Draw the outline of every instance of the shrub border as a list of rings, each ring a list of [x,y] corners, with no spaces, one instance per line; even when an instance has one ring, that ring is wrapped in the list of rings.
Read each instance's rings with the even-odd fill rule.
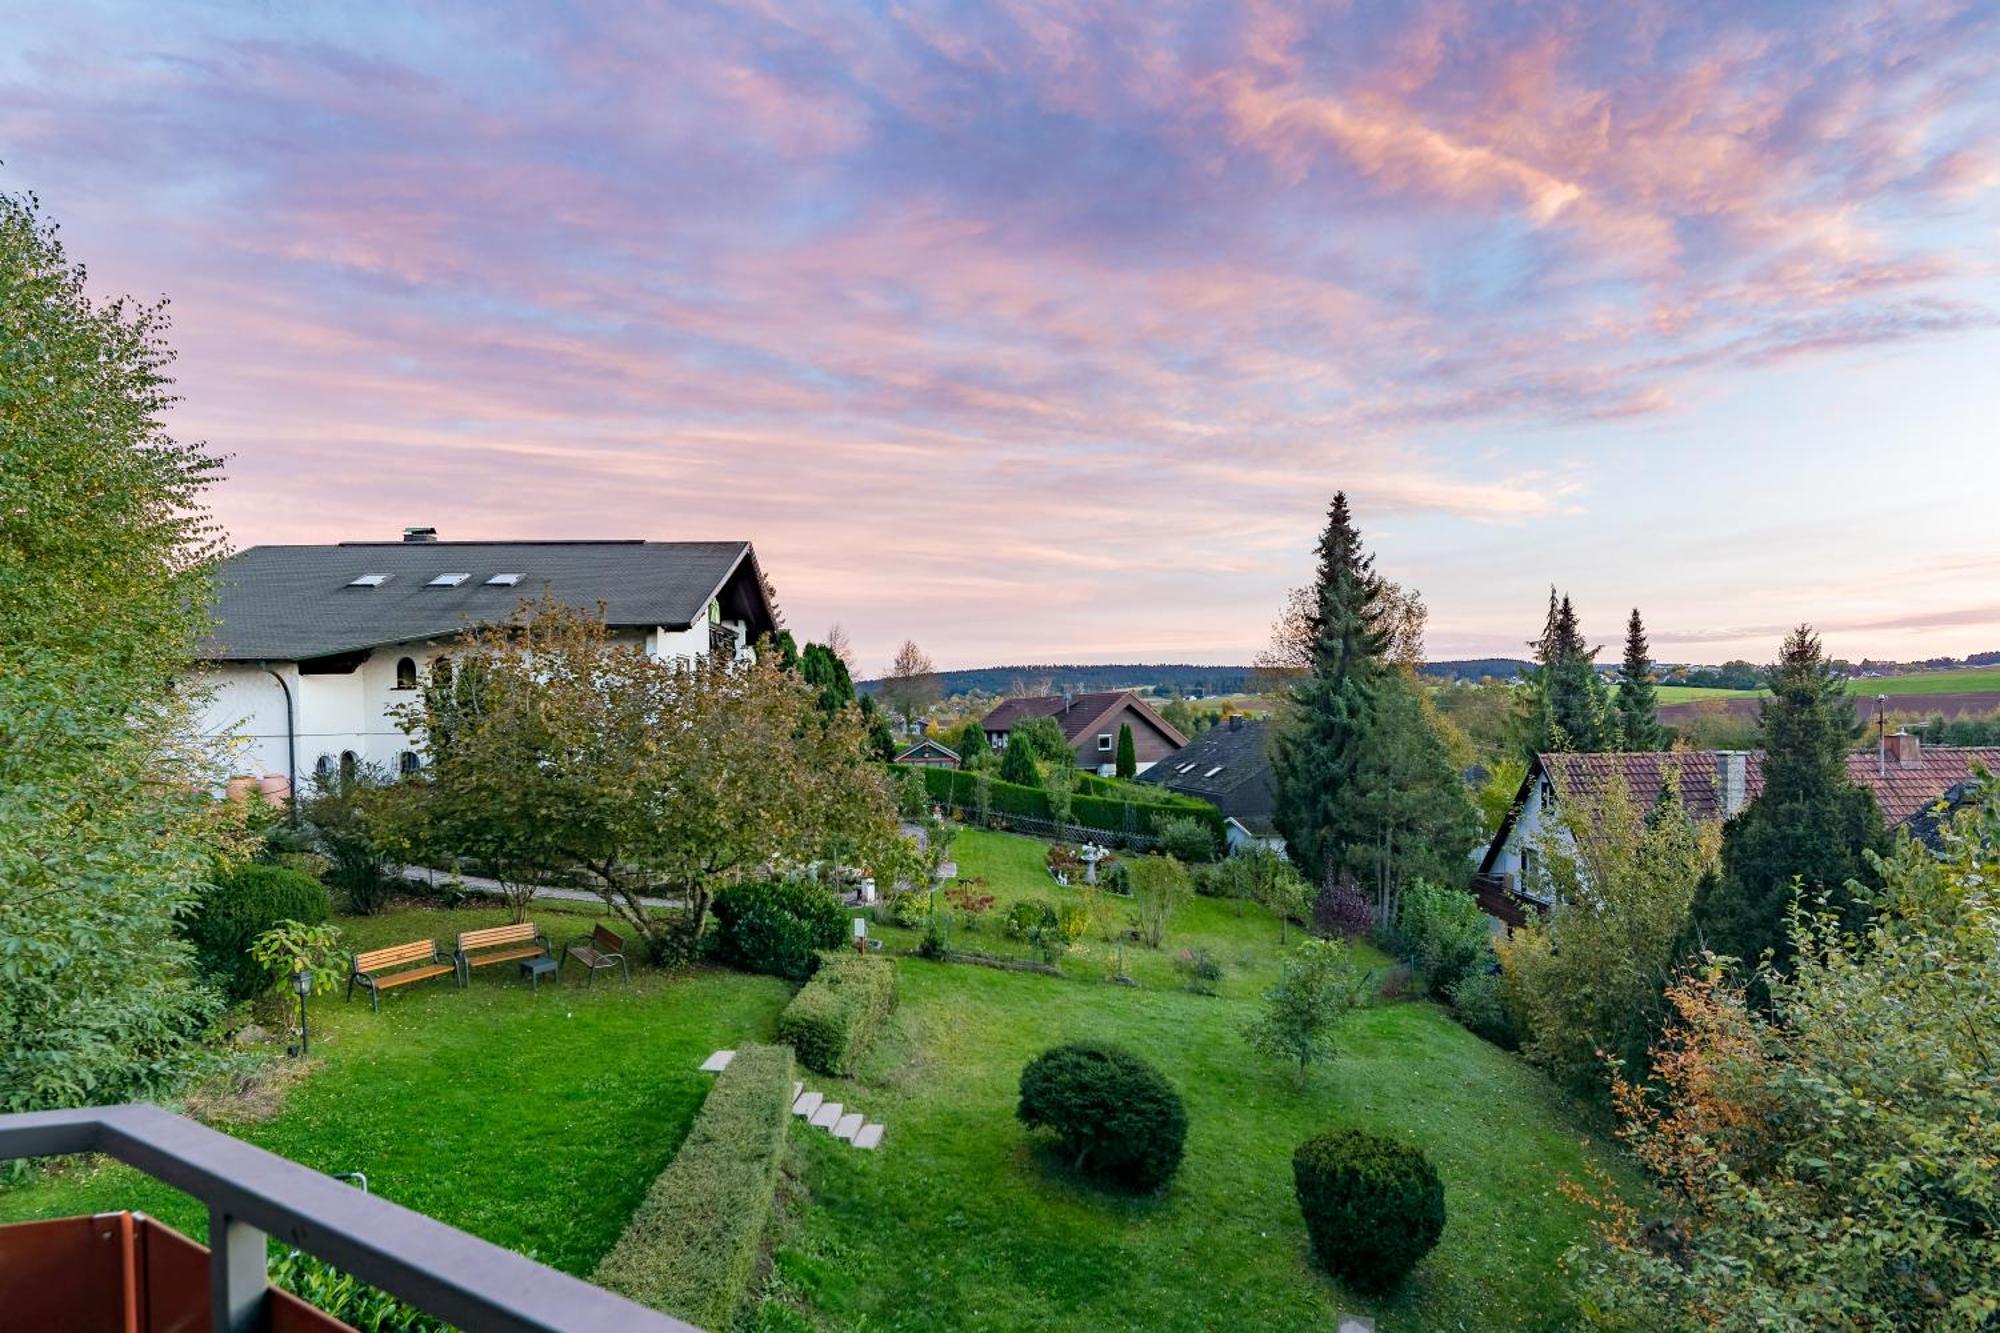
[[[818,971],[790,1001],[777,1020],[778,1040],[791,1044],[800,1062],[813,1071],[831,1076],[848,1076],[865,1054],[897,1001],[896,963],[885,956],[831,952],[823,955]]]

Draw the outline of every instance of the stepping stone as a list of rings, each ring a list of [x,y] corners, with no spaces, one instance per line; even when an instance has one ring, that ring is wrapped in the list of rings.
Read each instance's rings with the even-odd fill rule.
[[[827,1102],[821,1105],[809,1118],[809,1124],[815,1127],[831,1128],[837,1123],[844,1109],[840,1103]]]
[[[835,1138],[852,1141],[862,1127],[865,1117],[860,1113],[850,1113],[843,1116],[834,1126],[832,1131]]]
[[[795,1100],[802,1095],[804,1088],[803,1082],[795,1081],[793,1088],[793,1096]]]
[[[882,1138],[885,1127],[878,1123],[868,1123],[852,1138],[853,1146],[859,1149],[868,1150],[876,1149]]]
[[[824,1095],[817,1091],[802,1093],[795,1101],[792,1107],[793,1114],[801,1116],[809,1116],[818,1110],[824,1099]]]
[[[735,1054],[734,1050],[725,1049],[714,1052],[700,1067],[700,1072],[719,1072],[725,1069],[733,1060]]]

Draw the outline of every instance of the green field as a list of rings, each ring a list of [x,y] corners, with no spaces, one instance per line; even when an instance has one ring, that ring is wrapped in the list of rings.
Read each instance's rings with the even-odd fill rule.
[[[1869,698],[1881,693],[1891,698],[1968,693],[2000,693],[2000,668],[1982,667],[1958,670],[1914,673],[1898,676],[1858,678],[1848,681],[1848,691],[1852,696]],[[1664,705],[1733,698],[1761,697],[1767,690],[1715,689],[1662,684],[1658,689],[1658,701]]]
[[[857,1078],[812,1084],[889,1127],[880,1152],[860,1153],[817,1131],[799,1130],[758,1324],[769,1329],[1328,1329],[1339,1311],[1367,1310],[1395,1329],[1550,1328],[1568,1321],[1556,1259],[1586,1234],[1586,1215],[1560,1188],[1602,1166],[1632,1190],[1642,1189],[1523,1062],[1473,1037],[1428,1001],[1379,1001],[1345,1020],[1338,1060],[1306,1077],[1250,1054],[1239,1034],[1279,964],[1278,923],[1261,909],[1196,898],[1177,910],[1163,951],[1126,944],[1127,987],[1107,983],[1118,952],[1099,937],[1084,942],[1055,976],[901,958],[902,1004]],[[632,984],[529,986],[495,967],[463,991],[435,982],[391,994],[376,1015],[361,1000],[315,1004],[315,1067],[272,1119],[223,1127],[325,1172],[366,1171],[373,1191],[576,1274],[589,1274],[684,1135],[709,1081],[695,1067],[713,1049],[770,1037],[790,987],[776,980],[704,968],[680,975],[640,968]],[[1343,1291],[1311,1266],[1289,1175],[1291,1149],[1322,1127],[1360,1125],[1419,1143],[1445,1178],[1449,1219],[1443,1241],[1399,1292],[1378,1300]],[[1132,1198],[1079,1181],[1013,1118],[1019,1069],[1046,1045],[1086,1036],[1120,1041],[1160,1065],[1185,1096],[1192,1121],[1184,1167],[1161,1195]],[[0,1221],[137,1207],[199,1236],[204,1214],[194,1202],[124,1167],[81,1162],[0,1190]],[[964,832],[953,852],[999,901],[1064,892],[1042,869],[1043,843],[1004,834]],[[340,924],[360,948],[498,922],[498,910],[409,908]],[[1211,949],[1228,970],[1217,997],[1182,990],[1172,958],[1190,945]],[[588,925],[591,909],[537,907],[557,940]],[[1023,952],[990,922],[954,942],[998,954]],[[894,950],[913,944],[915,933],[877,926]]]

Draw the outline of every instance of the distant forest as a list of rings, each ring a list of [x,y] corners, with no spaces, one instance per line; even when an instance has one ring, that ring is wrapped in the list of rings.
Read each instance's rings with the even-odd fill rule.
[[[1065,688],[1080,692],[1149,688],[1156,693],[1169,696],[1177,691],[1186,697],[1207,697],[1252,692],[1259,688],[1258,673],[1253,666],[1217,666],[1186,664],[1119,664],[1101,665],[1045,664],[996,667],[936,672],[943,694],[953,696],[976,692],[996,696],[1061,692]],[[1422,673],[1433,678],[1477,680],[1487,675],[1506,680],[1532,670],[1532,663],[1519,659],[1493,658],[1426,663]],[[880,683],[878,679],[859,682],[858,689],[872,694]]]

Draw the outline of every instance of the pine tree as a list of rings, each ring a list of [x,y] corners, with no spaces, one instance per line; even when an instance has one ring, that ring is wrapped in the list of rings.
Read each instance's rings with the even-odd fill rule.
[[[1010,737],[1001,754],[999,776],[1002,781],[1027,786],[1039,786],[1041,782],[1041,773],[1030,743],[1024,739]]]
[[[1782,969],[1790,961],[1786,916],[1795,888],[1809,901],[1824,894],[1857,925],[1866,914],[1847,887],[1851,881],[1866,885],[1875,878],[1866,853],[1886,851],[1889,839],[1872,793],[1848,780],[1844,756],[1859,730],[1844,683],[1825,658],[1819,638],[1805,625],[1789,634],[1769,679],[1772,695],[1761,711],[1763,789],[1757,799],[1725,827],[1720,868],[1698,886],[1692,914],[1692,945],[1752,963],[1769,949]]]
[[[1630,614],[1615,703],[1619,746],[1628,752],[1646,752],[1664,749],[1666,736],[1657,716],[1657,689],[1652,670],[1649,645],[1639,610],[1635,607]]]
[[[1542,635],[1531,643],[1538,665],[1528,693],[1529,709],[1527,729],[1530,749],[1537,752],[1595,752],[1607,748],[1608,692],[1595,667],[1597,650],[1586,646],[1570,598],[1551,587],[1548,612]]]
[[[1115,767],[1116,776],[1122,779],[1132,779],[1137,775],[1135,742],[1130,723],[1121,723],[1117,740]]]

